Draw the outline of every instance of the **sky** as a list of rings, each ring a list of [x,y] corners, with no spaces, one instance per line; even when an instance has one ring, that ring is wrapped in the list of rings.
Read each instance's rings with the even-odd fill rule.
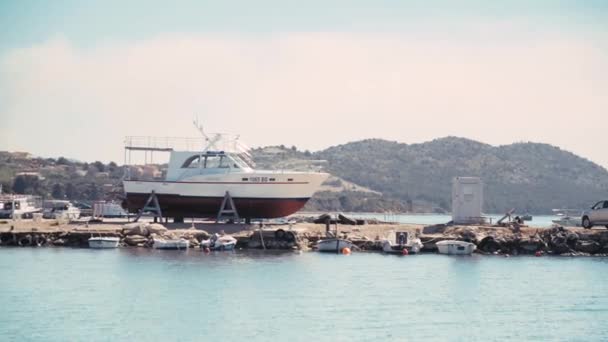
[[[198,136],[192,122],[197,117],[207,131],[237,133],[250,147],[283,144],[313,151],[360,139],[379,138],[408,143],[419,143],[446,136],[460,136],[495,145],[526,141],[549,143],[608,167],[605,138],[608,125],[608,1],[448,1],[362,0],[158,1],[7,1],[0,1],[0,150],[23,151],[46,157],[64,156],[85,161],[123,161],[124,136]]]

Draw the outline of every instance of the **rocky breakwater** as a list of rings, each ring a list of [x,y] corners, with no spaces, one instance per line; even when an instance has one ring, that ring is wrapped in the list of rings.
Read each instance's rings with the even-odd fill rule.
[[[155,238],[170,239],[178,239],[182,238],[190,241],[190,247],[198,247],[203,240],[209,239],[209,235],[205,230],[191,229],[185,229],[169,230],[165,227],[159,224],[142,223],[131,223],[120,226],[110,228],[104,227],[97,227],[94,225],[70,227],[57,227],[57,229],[43,229],[31,228],[25,231],[23,230],[9,229],[8,231],[0,232],[0,246],[40,247],[45,246],[88,247],[88,239],[92,237],[120,237],[120,246],[145,247],[152,247]]]
[[[573,256],[608,256],[608,230],[602,229],[589,230],[580,228],[570,228],[558,227],[539,229],[524,227],[515,228],[464,226],[453,227],[447,226],[432,226],[423,228],[423,233],[420,237],[424,245],[424,251],[436,251],[436,243],[443,240],[460,240],[474,243],[477,247],[476,253],[487,254],[516,255],[524,254],[539,255],[546,254],[550,255]]]

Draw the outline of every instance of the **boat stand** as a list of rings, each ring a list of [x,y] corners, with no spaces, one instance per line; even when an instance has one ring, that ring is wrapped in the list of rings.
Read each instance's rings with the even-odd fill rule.
[[[228,218],[232,218],[236,224],[240,221],[239,215],[233,200],[228,190],[225,194],[221,206],[216,219],[216,223],[219,223],[223,219]],[[226,206],[229,205],[229,208]]]
[[[157,218],[161,218],[160,219],[161,224],[163,220],[162,213],[159,202],[154,190],[153,190],[150,195],[142,209],[139,210],[138,213],[133,222],[137,222],[141,216],[145,216],[150,217],[154,217],[154,221],[156,224]]]

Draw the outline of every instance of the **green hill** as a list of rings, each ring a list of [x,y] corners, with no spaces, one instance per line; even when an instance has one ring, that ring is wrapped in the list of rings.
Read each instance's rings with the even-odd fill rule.
[[[349,181],[382,193],[386,197],[405,201],[409,200],[430,202],[446,210],[450,209],[451,181],[454,176],[480,176],[484,182],[485,212],[500,213],[514,207],[520,212],[549,213],[552,208],[587,208],[601,198],[608,198],[608,171],[600,166],[566,151],[547,144],[529,143],[518,143],[497,147],[462,138],[447,137],[420,144],[404,144],[376,139],[359,141],[333,147],[315,154],[315,158],[327,160],[327,170],[333,174]]]

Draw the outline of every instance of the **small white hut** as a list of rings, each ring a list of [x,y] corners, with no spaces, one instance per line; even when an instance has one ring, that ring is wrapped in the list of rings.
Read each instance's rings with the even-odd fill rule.
[[[482,216],[483,196],[483,183],[479,177],[456,177],[453,179],[452,194],[452,219],[455,224],[479,224],[485,222]]]

